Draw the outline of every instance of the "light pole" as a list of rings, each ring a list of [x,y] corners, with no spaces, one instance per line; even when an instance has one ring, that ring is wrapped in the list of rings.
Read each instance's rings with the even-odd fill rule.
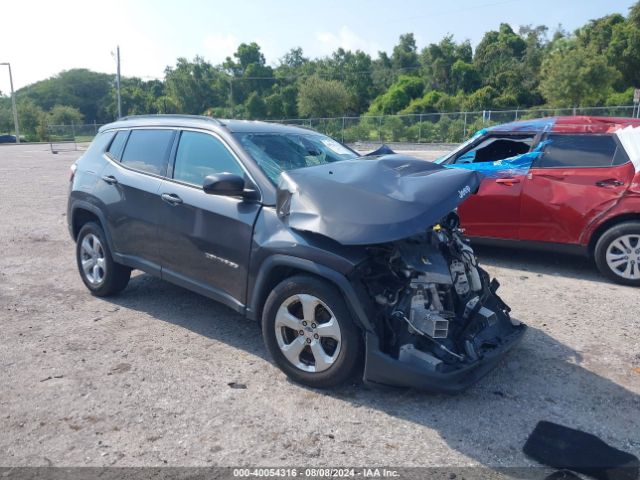
[[[118,118],[122,118],[121,101],[121,90],[120,92],[121,85],[120,62],[120,50],[118,45],[116,49],[116,54],[111,53],[115,57],[117,65],[116,82],[117,104]]]
[[[16,142],[20,144],[20,139],[18,117],[17,108],[16,104],[15,95],[13,84],[11,67],[9,62],[2,62],[0,65],[4,65],[8,66],[9,74],[11,95],[12,101],[12,108],[13,112],[14,124],[16,136]]]

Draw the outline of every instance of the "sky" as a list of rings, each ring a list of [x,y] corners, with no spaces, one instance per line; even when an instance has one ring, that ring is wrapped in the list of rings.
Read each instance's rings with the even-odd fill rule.
[[[72,68],[87,68],[102,72],[115,72],[115,61],[112,52],[120,44],[122,76],[140,76],[145,79],[162,78],[164,69],[179,57],[193,58],[197,54],[216,65],[232,55],[239,43],[255,41],[260,45],[268,63],[274,65],[291,48],[300,46],[308,57],[326,56],[339,47],[362,50],[375,57],[380,49],[390,53],[402,33],[414,32],[419,49],[452,33],[457,42],[469,39],[474,48],[487,30],[497,29],[502,21],[511,24],[515,30],[521,25],[547,25],[553,31],[559,24],[571,31],[592,19],[616,12],[626,15],[629,8],[637,0],[450,0],[446,1],[422,0],[176,0],[111,0],[98,2],[93,0],[22,0],[4,5],[0,28],[0,62],[11,62],[15,89]],[[0,91],[8,95],[9,84],[6,66],[0,66]]]

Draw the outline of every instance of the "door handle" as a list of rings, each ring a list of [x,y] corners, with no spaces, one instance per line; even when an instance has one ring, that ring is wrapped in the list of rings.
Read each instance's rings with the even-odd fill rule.
[[[175,194],[163,193],[161,196],[162,200],[174,206],[178,205],[183,203],[183,201],[179,196]]]
[[[595,185],[599,187],[615,187],[624,185],[624,182],[614,179],[605,179],[607,180],[603,180],[595,182]]]
[[[103,181],[110,185],[114,185],[118,183],[118,180],[112,175],[106,175],[101,177]]]
[[[509,186],[520,183],[520,179],[514,178],[499,178],[495,180],[495,183],[502,185]]]

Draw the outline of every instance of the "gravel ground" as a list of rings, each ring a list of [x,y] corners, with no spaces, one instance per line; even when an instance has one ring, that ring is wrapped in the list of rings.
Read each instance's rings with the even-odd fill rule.
[[[67,232],[65,217],[68,169],[80,152],[49,153],[46,146],[0,146],[0,310],[1,322],[0,361],[0,466],[211,466],[313,466],[327,465],[392,466],[532,466],[520,449],[538,420],[550,420],[594,433],[613,445],[640,456],[640,320],[637,289],[615,285],[601,278],[587,260],[546,254],[479,249],[480,262],[502,282],[501,294],[517,318],[531,326],[527,336],[499,367],[466,393],[454,397],[369,388],[360,384],[322,392],[292,384],[269,362],[257,326],[215,302],[138,272],[126,290],[113,299],[94,298],[86,291],[76,270],[73,244]]]

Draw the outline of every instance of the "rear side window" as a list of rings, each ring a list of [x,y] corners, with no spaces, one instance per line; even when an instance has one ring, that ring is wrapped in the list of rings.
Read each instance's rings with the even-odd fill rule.
[[[140,129],[131,131],[131,132],[121,159],[122,164],[135,169],[158,175],[162,175],[166,174],[167,159],[174,131],[166,129]]]
[[[108,150],[109,156],[116,160],[121,160],[122,151],[126,142],[129,132],[128,130],[119,130],[116,134]]]
[[[233,155],[221,141],[211,135],[197,132],[183,131],[177,149],[174,170],[174,179],[198,186],[202,186],[206,176],[217,173],[232,173],[244,177],[244,172]]]
[[[593,167],[602,167],[611,166],[618,146],[613,137],[609,135],[576,135],[550,134],[547,139],[548,143],[544,148],[544,153],[541,159],[539,166],[543,168],[573,168],[580,167],[584,168]]]

